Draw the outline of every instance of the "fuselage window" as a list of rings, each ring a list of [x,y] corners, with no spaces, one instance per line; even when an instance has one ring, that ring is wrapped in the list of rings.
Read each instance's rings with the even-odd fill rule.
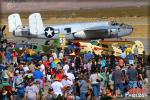
[[[71,33],[71,28],[66,28],[64,29],[67,33]]]

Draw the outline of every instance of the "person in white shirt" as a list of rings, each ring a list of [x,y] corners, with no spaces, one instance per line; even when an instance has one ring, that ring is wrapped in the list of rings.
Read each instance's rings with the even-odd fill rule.
[[[46,73],[45,72],[45,67],[42,61],[39,61],[40,67],[40,71],[43,72],[44,77]]]
[[[98,72],[97,68],[95,66],[91,66],[93,67],[91,72],[93,73],[91,74],[89,79],[92,85],[93,90],[94,100],[95,100],[99,97],[100,93],[100,80],[101,82],[100,78],[100,74]]]
[[[45,65],[44,65],[42,61],[39,61],[40,67],[39,65],[40,69],[41,73],[42,72],[44,77],[46,77]],[[44,84],[45,78],[42,78],[42,86],[44,89]]]
[[[92,60],[91,60],[87,63],[87,67],[88,73],[90,76],[91,72]]]
[[[68,78],[70,85],[73,85],[73,83],[75,79],[75,77],[73,73],[69,70],[67,70],[69,71],[65,74]]]
[[[57,59],[58,58],[56,52],[53,51],[52,53],[53,59]]]
[[[63,75],[63,78],[61,82],[63,84],[65,91],[64,90],[64,95],[67,97],[70,91],[71,87],[70,82],[69,81],[71,80],[69,80],[67,75]]]
[[[73,92],[73,84],[75,80],[75,77],[73,73],[69,70],[68,71],[65,75],[66,75],[69,83],[71,87],[70,88],[70,92],[69,90],[70,93]]]
[[[69,68],[68,62],[65,62],[65,65],[63,67],[64,74],[66,74],[68,72]]]
[[[53,88],[54,95],[58,96],[59,95],[63,95],[63,92],[64,88],[62,83],[60,81],[59,83],[59,78],[56,76],[54,76],[54,81],[51,85],[52,90]]]
[[[25,66],[23,66],[23,69],[26,74],[29,70],[29,67],[27,62]]]
[[[62,50],[61,50],[59,54],[59,58],[61,61],[64,57],[64,54]]]

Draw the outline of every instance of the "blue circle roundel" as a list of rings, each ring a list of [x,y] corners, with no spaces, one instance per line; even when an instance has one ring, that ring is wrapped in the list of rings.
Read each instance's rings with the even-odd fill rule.
[[[52,27],[49,27],[45,28],[44,32],[45,30],[45,36],[49,38],[53,37],[54,35],[54,29]]]

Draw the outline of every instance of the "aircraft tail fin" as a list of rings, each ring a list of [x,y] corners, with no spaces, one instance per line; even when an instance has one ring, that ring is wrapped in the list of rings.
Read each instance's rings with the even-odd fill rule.
[[[42,20],[40,13],[34,13],[30,15],[29,18],[29,23],[30,33],[35,35],[44,33],[44,28]]]
[[[15,13],[8,16],[8,22],[9,32],[13,32],[18,26],[22,26],[22,21],[21,23],[20,15],[17,13]]]

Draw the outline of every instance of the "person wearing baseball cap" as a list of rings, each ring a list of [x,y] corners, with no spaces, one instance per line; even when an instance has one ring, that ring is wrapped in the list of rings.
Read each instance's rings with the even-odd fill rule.
[[[53,100],[54,93],[52,88],[49,88],[48,93],[47,97],[46,95],[46,100]]]
[[[39,91],[38,87],[34,84],[34,78],[31,76],[32,77],[28,77],[28,85],[25,89],[25,100],[27,99],[28,100],[37,100],[38,98]]]
[[[71,85],[69,81],[71,80],[69,80],[67,75],[63,75],[63,77],[62,82],[61,82],[64,87],[64,95],[67,97],[69,94],[71,87]]]

